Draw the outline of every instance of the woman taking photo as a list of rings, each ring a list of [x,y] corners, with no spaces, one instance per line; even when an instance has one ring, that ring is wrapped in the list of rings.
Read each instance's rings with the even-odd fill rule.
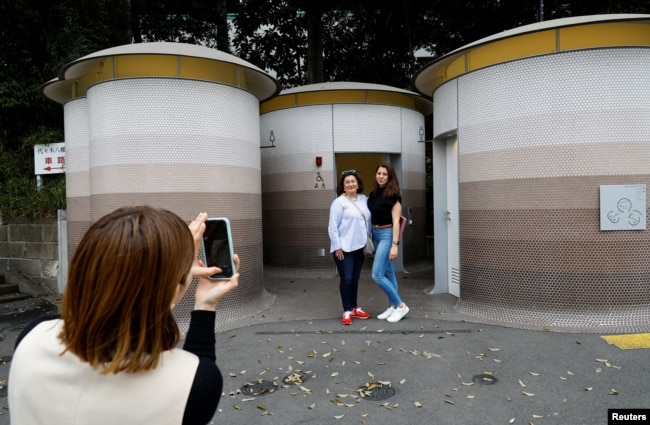
[[[331,242],[330,249],[340,276],[340,292],[343,308],[342,325],[350,325],[353,318],[366,319],[371,315],[360,309],[357,303],[358,284],[365,257],[363,249],[366,244],[369,230],[370,214],[367,207],[367,199],[363,193],[363,184],[355,170],[343,171],[337,186],[337,197],[332,203],[330,209],[328,231]]]
[[[384,312],[377,316],[378,319],[385,319],[390,322],[398,322],[409,312],[409,308],[401,299],[398,292],[398,282],[395,274],[394,261],[398,256],[399,242],[399,225],[401,213],[401,196],[398,179],[392,166],[382,163],[377,167],[375,177],[375,187],[368,197],[368,207],[371,213],[373,241],[376,249],[372,269],[372,278],[388,297],[389,306]]]
[[[208,276],[221,271],[218,267],[205,267],[196,259],[208,215],[202,212],[189,225],[176,215],[166,210],[143,206],[119,209],[103,217],[91,226],[82,239],[70,263],[67,283],[62,300],[61,317],[45,318],[34,322],[19,335],[9,374],[9,411],[12,425],[59,424],[206,424],[213,418],[222,392],[222,376],[215,362],[215,309],[220,300],[238,285],[238,272],[229,280],[208,280]],[[183,349],[176,348],[180,335],[172,310],[188,289],[194,277],[198,277],[189,327]],[[239,267],[239,258],[235,256],[235,266]]]

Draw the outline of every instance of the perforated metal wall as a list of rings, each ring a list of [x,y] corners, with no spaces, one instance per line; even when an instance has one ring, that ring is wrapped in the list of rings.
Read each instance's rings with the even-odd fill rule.
[[[72,254],[90,225],[90,187],[89,170],[88,111],[86,98],[78,98],[64,104],[64,128],[66,155],[66,191],[68,242],[68,253]]]
[[[391,153],[401,155],[402,178],[400,182],[405,203],[413,208],[415,217],[426,217],[424,143],[418,143],[420,127],[424,125],[424,117],[419,111],[396,106],[365,104],[325,104],[282,109],[266,113],[261,116],[261,146],[269,146],[270,131],[274,134],[276,148],[262,149],[262,173],[264,248],[265,263],[278,267],[294,267],[310,270],[323,269],[334,273],[333,261],[329,252],[330,243],[327,231],[330,204],[336,195],[335,155],[341,153]],[[426,256],[424,219],[415,222],[404,239],[404,261],[419,261]],[[322,156],[322,166],[316,167],[314,156]],[[366,183],[367,188],[373,187],[371,181]]]
[[[497,322],[529,323],[589,330],[611,328],[626,330],[646,328],[650,325],[650,241],[648,231],[599,231],[599,185],[650,184],[650,50],[643,48],[602,49],[560,53],[500,64],[464,75],[445,84],[435,95],[435,106],[457,108],[458,122],[460,196],[461,294],[457,311]],[[448,126],[454,114],[448,111],[433,124]]]
[[[263,288],[261,195],[259,137],[259,101],[255,96],[241,89],[215,83],[177,79],[151,78],[114,80],[95,85],[89,89],[87,98],[88,156],[88,172],[83,171],[83,137],[80,131],[78,152],[68,159],[68,166],[82,171],[68,175],[73,187],[82,188],[88,186],[87,199],[80,188],[68,204],[69,215],[89,204],[88,218],[92,222],[120,206],[144,204],[169,209],[189,222],[201,211],[207,211],[212,216],[225,216],[231,219],[235,249],[242,260],[240,286],[222,301],[218,310],[217,328],[267,307],[274,299]],[[186,330],[193,301],[190,296],[176,307],[175,313],[182,330]],[[80,111],[66,108],[66,132],[76,132],[84,126],[79,117],[71,117]]]

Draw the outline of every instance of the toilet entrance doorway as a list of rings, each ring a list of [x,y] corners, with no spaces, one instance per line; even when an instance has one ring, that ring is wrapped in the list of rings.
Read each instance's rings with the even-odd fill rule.
[[[335,161],[336,167],[334,175],[335,177],[334,187],[336,187],[343,171],[354,170],[363,182],[364,186],[363,194],[367,196],[374,190],[375,184],[375,174],[377,166],[382,163],[390,164],[394,168],[401,187],[402,175],[401,156],[397,154],[365,153],[363,154],[336,154]],[[402,248],[400,249],[398,257],[395,261],[395,270],[399,272],[404,272]],[[368,258],[364,265],[364,269],[372,266],[372,258]],[[405,215],[406,208],[402,204],[402,215]]]

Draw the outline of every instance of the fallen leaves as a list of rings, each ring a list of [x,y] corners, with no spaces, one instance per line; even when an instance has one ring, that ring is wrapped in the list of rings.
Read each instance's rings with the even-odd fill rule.
[[[464,363],[474,373],[464,376],[453,369],[458,363],[441,344],[447,344],[449,340],[439,341],[425,333],[414,332],[410,339],[391,339],[395,332],[390,330],[373,330],[371,326],[361,337],[354,337],[347,333],[344,340],[334,335],[330,341],[316,340],[292,349],[285,340],[281,347],[274,342],[269,348],[277,348],[273,353],[284,361],[282,372],[291,372],[283,381],[291,387],[292,406],[296,404],[293,400],[304,400],[297,405],[304,415],[333,418],[341,423],[360,423],[366,425],[372,423],[372,413],[363,412],[366,407],[407,410],[419,409],[423,415],[429,406],[434,409],[452,409],[459,412],[483,406],[487,394],[498,403],[510,403],[508,408],[516,417],[506,416],[500,418],[501,423],[532,425],[545,418],[550,418],[555,412],[538,407],[551,396],[556,397],[556,404],[564,403],[566,407],[582,399],[606,394],[617,396],[623,388],[610,388],[619,385],[613,381],[606,386],[589,381],[585,374],[616,369],[613,359],[597,358],[595,362],[569,363],[559,367],[542,362],[530,362],[537,370],[516,369],[523,363],[517,363],[512,367],[513,352],[505,347],[468,345],[460,354]],[[273,404],[286,402],[287,390],[282,395],[276,394],[266,399],[238,396],[232,409],[271,415],[270,409],[281,409]],[[389,388],[398,393],[390,401],[369,397],[374,391]],[[394,366],[404,361],[414,372],[404,376],[394,375],[403,369]],[[317,380],[305,382],[303,370],[311,368],[315,371],[308,379],[318,376]],[[247,371],[234,369],[227,375],[234,378],[246,375]],[[449,374],[458,376],[454,383],[440,385]],[[273,376],[278,371],[267,368],[259,375]],[[480,373],[485,379],[471,381]],[[548,388],[559,388],[558,395]],[[364,380],[368,381],[361,387],[356,386]],[[406,390],[400,393],[400,386]],[[263,365],[265,358],[258,362]]]
[[[306,381],[306,377],[299,373],[295,372],[285,377],[284,382],[287,383],[295,384],[296,385],[301,384]]]

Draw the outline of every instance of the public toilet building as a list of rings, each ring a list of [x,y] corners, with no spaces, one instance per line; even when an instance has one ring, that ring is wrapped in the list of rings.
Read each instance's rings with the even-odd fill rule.
[[[281,268],[301,269],[311,273],[335,274],[335,266],[329,250],[330,244],[327,230],[330,205],[336,197],[336,187],[342,171],[355,168],[365,186],[364,194],[368,195],[374,188],[376,167],[382,162],[390,163],[396,170],[402,192],[402,213],[411,220],[406,228],[396,268],[403,269],[403,257],[415,262],[425,257],[426,210],[424,125],[426,117],[431,114],[431,101],[416,93],[382,85],[351,82],[329,82],[298,87],[282,91],[279,95],[262,103],[261,108],[260,141],[262,150],[262,182],[264,245],[265,264]]]
[[[605,331],[634,331],[650,329],[650,234],[647,227],[647,191],[650,181],[650,15],[596,15],[561,19],[532,24],[486,37],[443,56],[418,72],[411,81],[418,92],[433,98],[435,279],[434,293],[451,293],[459,298],[455,310],[488,323],[562,330]]]
[[[72,254],[90,224],[120,206],[145,204],[170,210],[189,222],[202,210],[214,217],[228,216],[232,223],[234,244],[245,268],[237,289],[221,302],[216,323],[225,325],[239,318],[261,310],[273,302],[274,297],[263,289],[262,224],[259,133],[259,102],[279,93],[279,84],[263,71],[232,55],[205,47],[178,43],[142,43],[115,47],[88,55],[66,65],[60,71],[59,76],[42,87],[43,95],[63,105],[65,126],[68,251]],[[193,307],[192,297],[186,297],[175,310],[181,329],[189,324],[189,314]]]

